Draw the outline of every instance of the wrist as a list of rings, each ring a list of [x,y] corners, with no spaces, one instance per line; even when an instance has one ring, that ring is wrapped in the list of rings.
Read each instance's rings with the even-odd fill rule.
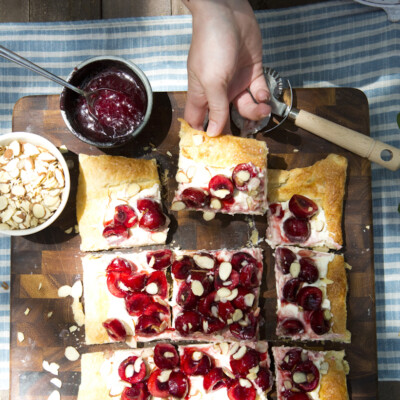
[[[210,11],[210,7],[217,9],[224,10],[222,9],[234,11],[241,9],[244,6],[249,6],[248,0],[182,0],[183,4],[189,9],[190,13],[194,16],[201,13],[203,11],[209,15]]]

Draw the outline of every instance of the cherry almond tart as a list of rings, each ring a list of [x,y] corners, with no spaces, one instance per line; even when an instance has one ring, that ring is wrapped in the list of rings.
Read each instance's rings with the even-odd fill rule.
[[[237,137],[230,135],[221,135],[217,137],[209,137],[205,132],[192,129],[186,121],[181,119],[179,164],[176,179],[178,186],[171,207],[172,211],[191,210],[202,211],[204,219],[209,220],[213,219],[216,213],[237,214],[256,214],[263,215],[267,209],[267,157],[268,151],[265,142],[252,139]]]

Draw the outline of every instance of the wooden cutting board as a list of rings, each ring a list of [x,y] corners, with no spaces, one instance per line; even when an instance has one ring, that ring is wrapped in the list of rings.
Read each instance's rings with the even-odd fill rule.
[[[62,400],[75,399],[80,381],[80,361],[70,362],[64,356],[65,346],[75,346],[80,353],[107,348],[105,345],[88,347],[84,345],[84,327],[70,334],[69,327],[76,324],[71,311],[71,298],[58,298],[57,289],[64,284],[71,285],[82,276],[79,247],[80,239],[78,234],[64,232],[76,224],[75,204],[78,170],[77,153],[102,154],[103,151],[79,141],[65,128],[58,106],[58,95],[24,97],[16,103],[13,114],[13,131],[27,131],[39,134],[49,139],[57,146],[65,145],[69,151],[65,156],[71,166],[71,193],[67,207],[54,225],[33,236],[12,238],[11,269],[11,370],[10,398],[14,400],[45,399],[56,388],[49,382],[53,376],[42,368],[43,360],[60,364],[59,377],[63,383],[61,390]],[[349,161],[348,175],[344,208],[345,258],[353,268],[349,272],[348,325],[352,335],[352,343],[348,345],[326,343],[325,348],[334,349],[345,348],[350,366],[348,383],[351,399],[375,399],[377,394],[377,366],[376,337],[370,166],[369,162],[353,154],[296,127],[288,121],[265,138],[270,151],[268,167],[285,169],[308,166],[332,152],[344,155]],[[107,150],[107,154],[157,159],[161,173],[167,175],[166,199],[169,205],[176,185],[173,179],[177,169],[179,124],[177,118],[183,116],[186,94],[181,92],[169,93],[155,93],[153,113],[148,126],[138,139],[118,149]],[[219,215],[212,221],[206,223],[198,212],[181,212],[173,214],[168,244],[186,249],[201,249],[236,248],[248,244],[251,231],[250,225],[254,222],[260,236],[265,237],[266,219],[260,216],[251,219],[240,216]],[[361,91],[347,88],[295,89],[295,106],[327,118],[364,134],[369,135],[369,115],[367,99]],[[265,321],[261,328],[261,338],[278,344],[275,332],[276,323],[275,318],[276,300],[273,257],[266,243],[261,243],[265,256],[264,274],[261,303]],[[20,344],[17,339],[17,332],[22,332],[26,338]],[[309,347],[321,349],[322,345],[314,344]],[[119,348],[123,345],[110,345]]]

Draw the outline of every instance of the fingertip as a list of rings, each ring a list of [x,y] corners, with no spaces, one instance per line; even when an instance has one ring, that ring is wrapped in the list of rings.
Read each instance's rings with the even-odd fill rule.
[[[221,130],[216,122],[212,120],[209,120],[206,132],[209,137],[215,137],[221,134]]]
[[[263,89],[259,89],[256,93],[255,98],[257,101],[257,102],[261,102],[260,103],[268,101],[270,98],[270,94],[268,90],[261,88]]]

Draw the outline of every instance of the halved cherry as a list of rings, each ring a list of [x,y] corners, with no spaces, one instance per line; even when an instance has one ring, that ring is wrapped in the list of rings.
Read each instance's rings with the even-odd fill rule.
[[[145,309],[153,303],[154,303],[154,301],[152,297],[144,293],[133,293],[128,295],[125,299],[125,303],[127,311],[128,311],[129,315],[133,316],[142,314]]]
[[[144,316],[145,315],[152,316],[156,317],[160,319],[164,319],[164,316],[169,315],[169,307],[157,301],[154,301],[146,307],[143,311]]]
[[[262,367],[260,367],[258,372],[257,373],[257,377],[254,382],[260,388],[265,392],[266,391],[271,388],[272,384],[272,377],[270,373],[266,368]]]
[[[127,333],[125,327],[121,321],[117,319],[107,319],[102,325],[106,330],[110,338],[115,341],[123,341],[126,339]]]
[[[133,208],[128,205],[124,204],[115,207],[114,216],[114,223],[123,225],[127,228],[131,228],[132,227],[138,222],[138,218]]]
[[[257,172],[253,164],[249,163],[241,163],[243,164],[238,164],[234,169],[232,175],[232,180],[235,185],[236,188],[241,191],[247,191],[249,182],[253,177],[257,176]]]
[[[307,220],[303,219],[299,219],[295,217],[288,217],[283,223],[283,229],[286,236],[291,242],[296,243],[302,243],[306,241],[310,237],[311,231],[310,224]]]
[[[220,199],[220,200],[222,204],[222,209],[225,210],[229,210],[231,209],[233,204],[235,204],[235,200],[233,196],[223,199]]]
[[[127,295],[129,294],[129,290],[126,290],[129,288],[125,288],[120,284],[122,283],[123,285],[123,279],[127,279],[131,276],[129,273],[109,272],[108,274],[107,272],[107,277],[106,281],[108,290],[109,290],[112,295],[119,298],[123,298]]]
[[[122,238],[128,238],[129,236],[129,232],[127,228],[123,225],[122,224],[110,223],[103,229],[103,234],[102,232],[103,237],[107,238],[113,236],[118,236]]]
[[[283,359],[283,360],[279,366],[280,369],[285,370],[291,371],[298,363],[302,361],[302,350],[297,348],[293,349],[291,349],[287,351]]]
[[[218,315],[221,319],[225,321],[232,320],[232,317],[235,311],[235,309],[230,301],[222,302],[221,300],[218,304]]]
[[[298,278],[308,283],[313,283],[317,281],[319,277],[319,272],[317,267],[315,263],[312,258],[306,257],[304,257],[299,260],[300,266],[300,272]]]
[[[243,310],[247,310],[253,307],[255,299],[255,296],[251,289],[244,288],[243,286],[239,286],[238,289],[238,293],[236,297],[233,301],[233,303],[234,307]]]
[[[252,384],[251,383],[251,382],[246,380],[251,385],[247,386],[242,386],[239,380],[235,380],[231,385],[227,391],[228,397],[231,400],[255,400],[256,398],[256,390]]]
[[[123,391],[121,395],[121,400],[145,400],[149,399],[150,395],[150,394],[148,390],[146,382],[141,382],[133,384],[131,387],[126,387]]]
[[[254,316],[255,315],[251,313],[246,316],[246,320],[241,320],[230,325],[229,328],[233,336],[240,340],[249,340],[253,339],[256,335],[258,323],[258,319]]]
[[[181,199],[188,208],[202,208],[207,207],[210,203],[210,198],[208,194],[208,193],[203,190],[195,188],[186,188],[181,194]]]
[[[252,288],[257,287],[261,284],[260,283],[258,276],[259,274],[259,270],[255,264],[248,264],[244,266],[243,266],[240,271],[240,282],[244,287],[248,287]]]
[[[257,265],[257,261],[253,256],[246,252],[238,252],[234,253],[230,262],[231,262],[233,268],[239,272],[245,266],[249,264]]]
[[[131,291],[136,292],[140,292],[145,288],[147,280],[148,275],[144,273],[140,274],[123,274],[121,273],[119,278],[122,283]]]
[[[216,264],[216,259],[213,254],[206,252],[197,252],[193,257],[196,268],[198,270],[210,271],[213,270]]]
[[[223,287],[226,287],[227,289],[232,290],[237,287],[239,283],[243,284],[244,283],[240,281],[240,277],[239,272],[233,269],[232,270],[228,278],[223,281],[220,277],[219,272],[220,266],[215,269],[214,284],[215,289],[217,290]]]
[[[245,354],[241,358],[237,359],[234,358],[234,354],[230,356],[230,364],[232,372],[236,376],[246,376],[251,368],[258,366],[260,362],[260,353],[254,349],[247,347]]]
[[[131,356],[122,361],[118,368],[118,374],[122,380],[131,383],[137,383],[142,381],[146,376],[146,365],[144,361],[140,358],[136,356]]]
[[[142,336],[150,336],[157,335],[162,332],[166,329],[166,326],[157,316],[140,315],[137,322],[135,326],[136,333],[140,334]]]
[[[300,289],[297,295],[297,302],[304,310],[308,311],[312,311],[317,310],[321,307],[322,299],[322,291],[318,288],[314,286],[307,286]]]
[[[160,250],[152,251],[148,252],[146,256],[147,262],[151,268],[158,270],[161,270],[166,268],[171,265],[172,261],[172,256],[173,254],[171,250],[167,249],[162,249]]]
[[[185,373],[179,370],[176,370],[171,372],[168,382],[168,386],[169,394],[177,398],[182,398],[186,397],[189,392],[190,388],[190,382],[188,378]]]
[[[162,370],[160,369],[155,369],[150,375],[148,381],[148,389],[152,396],[161,398],[165,398],[169,397],[168,379],[169,379],[168,373],[173,371]]]
[[[326,320],[325,320],[323,311],[321,309],[313,311],[310,317],[310,324],[313,331],[318,335],[322,335],[326,333],[330,330],[330,323]]]
[[[304,327],[302,323],[302,322],[297,319],[293,318],[289,318],[284,320],[280,324],[283,329],[284,334],[286,335],[290,335],[290,336],[304,332]]]
[[[292,378],[295,386],[306,392],[310,392],[314,390],[318,386],[319,382],[319,371],[315,364],[310,360],[302,362],[297,365],[292,372]],[[305,377],[303,382],[299,382],[299,379],[293,380],[295,374]]]
[[[288,274],[290,271],[290,267],[292,263],[296,260],[296,256],[294,252],[289,249],[285,247],[278,247],[276,250],[275,255],[277,266],[279,267],[283,274]]]
[[[225,328],[226,324],[226,323],[215,317],[205,317],[203,320],[203,332],[207,334],[215,333],[216,332],[220,331]]]
[[[166,298],[168,293],[168,284],[166,276],[164,271],[155,271],[150,274],[147,279],[146,287],[147,287],[153,283],[155,283],[156,284],[158,289],[156,294],[162,298]]]
[[[220,199],[225,199],[230,197],[233,195],[234,187],[234,186],[231,180],[227,177],[223,175],[219,174],[220,175],[214,175],[209,182],[209,188],[211,195]]]
[[[107,272],[111,272],[131,273],[137,271],[137,266],[132,262],[124,258],[120,257],[116,257],[109,263],[106,269]]]
[[[292,303],[296,303],[297,299],[297,295],[300,288],[302,284],[301,280],[297,278],[293,278],[288,281],[287,281],[283,287],[282,292],[283,299],[287,301]]]
[[[185,311],[176,318],[175,323],[175,328],[182,336],[186,336],[195,332],[199,331],[201,324],[201,318],[200,314],[194,311]]]
[[[222,368],[218,367],[215,367],[210,370],[204,377],[203,381],[203,385],[204,389],[208,392],[217,390],[221,388],[226,387],[230,379],[225,373]]]
[[[214,362],[209,355],[202,351],[197,349],[191,348],[185,348],[184,353],[181,358],[181,368],[183,372],[187,375],[195,375],[193,376],[203,375],[207,374],[214,366]]]
[[[159,204],[153,201],[154,205],[150,208],[146,208],[143,213],[139,221],[139,226],[143,229],[150,231],[156,231],[162,228],[166,223],[166,217],[163,213]],[[140,199],[138,202],[139,203]]]
[[[186,282],[183,282],[179,289],[176,299],[177,304],[181,306],[182,308],[187,309],[193,309],[196,307],[198,299],[197,298],[194,294],[191,289],[191,284]]]
[[[163,370],[173,369],[179,365],[180,359],[178,353],[176,349],[172,344],[166,343],[157,343],[154,349],[154,361],[157,367]]]
[[[193,260],[192,257],[186,255],[181,258],[182,259],[176,260],[174,261],[172,265],[171,271],[176,279],[186,280],[189,275],[191,270],[194,266]]]
[[[216,293],[216,291],[214,291],[210,293],[205,297],[201,298],[199,302],[198,307],[199,312],[205,316],[216,317],[217,317],[216,311],[218,310],[218,302],[215,301]]]
[[[272,216],[278,219],[282,219],[284,215],[284,211],[281,204],[279,203],[273,203],[269,205],[269,208],[271,215]]]
[[[157,210],[161,210],[160,203],[150,198],[144,198],[137,200],[137,207],[140,212],[145,212],[148,210],[153,210],[151,209]]]
[[[289,209],[297,218],[308,219],[312,217],[318,210],[318,206],[314,201],[307,197],[299,194],[294,194],[289,201]]]
[[[199,281],[200,282],[203,289],[203,293],[202,293],[201,297],[203,297],[207,295],[214,289],[213,278],[207,271],[201,270],[192,270],[190,271],[190,275],[187,279],[187,283],[191,283],[195,281]]]

